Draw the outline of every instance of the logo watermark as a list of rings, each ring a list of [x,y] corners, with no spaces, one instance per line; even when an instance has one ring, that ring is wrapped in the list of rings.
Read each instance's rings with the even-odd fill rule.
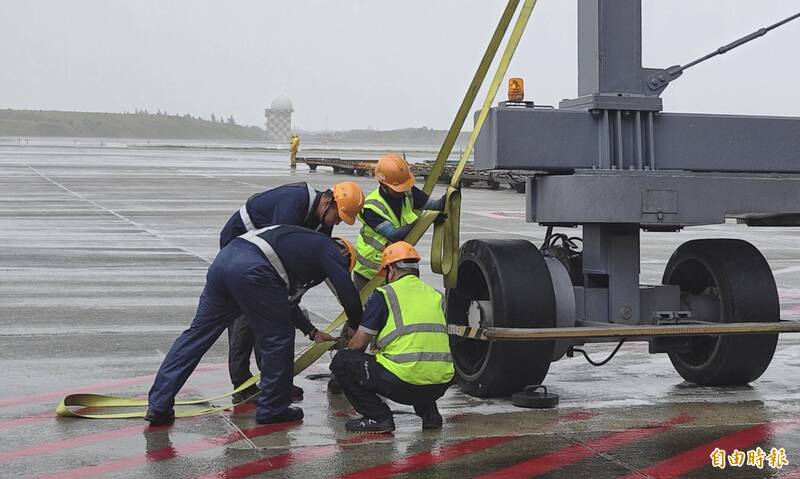
[[[768,468],[779,469],[789,464],[784,448],[777,448],[773,447],[768,454],[760,447],[745,452],[735,448],[729,455],[725,449],[716,448],[710,453],[711,465],[716,468],[723,469],[727,466],[732,467],[738,467],[749,466],[761,469],[765,468],[765,461]]]

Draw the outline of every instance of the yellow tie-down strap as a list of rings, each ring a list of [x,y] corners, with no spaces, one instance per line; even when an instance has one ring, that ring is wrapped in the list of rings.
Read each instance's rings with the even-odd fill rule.
[[[449,288],[456,287],[459,246],[461,195],[459,186],[462,173],[502,81],[537,1],[526,0],[523,5],[491,83],[474,128],[471,134],[454,173],[446,193],[445,212],[448,216],[446,221],[435,226],[432,242],[431,265],[433,271],[444,275],[444,285]],[[510,0],[507,6],[478,69],[445,140],[429,175],[426,179],[424,190],[427,194],[431,193],[451,152],[455,139],[463,126],[466,114],[473,103],[487,71],[492,62],[513,15],[517,8],[520,0]],[[312,364],[331,347],[333,343],[313,344],[301,352],[296,358],[294,366],[294,375],[298,374]],[[423,211],[405,240],[415,245],[428,229],[438,215],[438,211]],[[363,304],[383,279],[376,276],[362,288],[360,293]],[[327,333],[331,333],[346,322],[346,315],[342,313],[324,329]]]
[[[483,125],[521,37],[536,4],[536,0],[525,0],[490,86],[475,125],[460,159],[446,193],[445,211],[447,218],[444,222],[435,226],[432,242],[431,264],[432,270],[444,276],[444,286],[450,288],[455,286],[458,257],[461,198],[459,187],[461,175],[474,147],[475,141]],[[455,142],[516,11],[521,0],[509,0],[501,18],[464,97],[460,107],[424,185],[423,192],[430,194],[443,170]],[[100,419],[143,418],[146,414],[147,400],[95,394],[78,394],[66,396],[55,409],[58,416]],[[220,412],[236,406],[215,407],[211,404],[241,391],[259,382],[260,375],[255,375],[230,393],[212,398],[176,401],[176,417],[191,417]],[[312,344],[296,355],[294,365],[294,375],[299,374],[315,362],[336,343],[332,341]],[[439,211],[423,211],[405,241],[415,245],[435,221]],[[359,293],[363,304],[372,292],[384,279],[376,276],[365,285]],[[343,311],[336,319],[323,329],[326,333],[332,333],[346,322],[347,316]],[[104,408],[136,408],[132,411],[116,412],[95,411]]]
[[[79,393],[66,396],[56,407],[56,415],[63,417],[76,417],[94,419],[114,419],[143,418],[146,414],[148,403],[147,399],[139,399],[87,393]],[[247,401],[223,407],[213,406],[214,402],[242,391],[259,382],[259,375],[255,375],[230,392],[216,397],[193,400],[184,400],[176,401],[174,405],[182,407],[176,409],[175,417],[191,417],[220,412]],[[132,408],[133,410],[115,412],[93,411],[101,408]]]

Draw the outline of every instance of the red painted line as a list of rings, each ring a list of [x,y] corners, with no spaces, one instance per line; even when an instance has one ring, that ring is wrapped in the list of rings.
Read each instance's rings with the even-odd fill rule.
[[[432,465],[444,462],[475,452],[502,444],[520,437],[510,435],[479,438],[463,441],[455,445],[409,456],[403,459],[355,472],[341,477],[341,479],[370,479],[387,477],[415,471]]]
[[[647,427],[631,429],[606,435],[588,442],[584,445],[572,445],[531,459],[497,471],[481,476],[482,479],[509,479],[523,477],[535,477],[578,462],[601,453],[644,439],[655,434],[661,433],[677,425],[691,421],[693,418],[686,416],[677,416],[666,421]]]
[[[139,424],[139,425],[120,428],[108,431],[67,438],[46,443],[42,443],[35,446],[4,452],[0,452],[0,462],[12,460],[33,455],[41,455],[98,443],[141,433],[143,429],[149,432],[164,429],[169,426],[151,426]],[[236,415],[249,412],[255,409],[257,405],[251,404],[246,404],[232,408],[231,415]],[[43,419],[52,419],[52,415],[48,413]],[[183,421],[196,419],[193,417],[180,420]],[[42,420],[35,417],[21,419],[32,419]]]
[[[47,412],[39,414],[4,420],[0,421],[0,431],[36,423],[57,419],[52,412]],[[229,383],[225,380],[220,380],[196,385],[191,388],[187,387],[180,392],[179,399],[183,393],[196,389],[201,389],[207,387],[213,387]],[[235,413],[246,412],[254,408],[246,409],[242,409],[239,407],[234,408]],[[146,395],[136,396],[143,399]]]
[[[86,393],[108,388],[145,383],[153,380],[154,375],[148,375],[98,383],[71,388],[10,398],[0,399],[0,407],[5,407],[15,405],[60,398],[67,395],[82,392]],[[195,369],[195,372],[205,372],[218,370],[228,365],[226,364],[210,364],[212,365],[201,366]]]
[[[242,440],[242,436],[238,431],[220,436],[207,438],[175,446],[163,448],[112,460],[103,463],[56,472],[45,476],[40,476],[40,479],[75,479],[95,476],[123,470],[126,470],[149,463],[171,459],[176,457],[218,448],[227,444]],[[271,425],[265,425],[241,431],[246,437],[253,438],[267,435],[288,429],[300,423],[282,423]]]
[[[791,470],[785,474],[780,476],[779,479],[800,479],[800,467],[794,468],[796,469]]]
[[[331,456],[340,451],[342,447],[368,442],[378,441],[382,438],[393,437],[391,433],[386,434],[362,435],[340,441],[335,445],[331,445],[301,448],[290,452],[257,460],[214,473],[202,476],[194,479],[235,479],[249,477],[285,467],[301,462]]]
[[[0,421],[0,431],[11,429],[32,424],[54,420],[60,420],[51,412],[44,413],[5,420]],[[229,383],[225,380],[201,383],[193,388],[185,388],[181,393],[188,392],[196,388],[212,387]],[[233,415],[248,412],[256,408],[251,404],[234,407],[231,414]],[[143,399],[146,395],[136,396]]]
[[[341,410],[334,411],[333,414],[334,416],[339,417],[351,418],[358,417],[359,415],[354,409],[350,408],[349,409]]]
[[[54,417],[52,412],[45,413],[17,418],[0,421],[0,431],[3,430],[30,424],[47,421],[53,420]]]
[[[575,411],[563,415],[558,418],[559,422],[573,421],[580,420],[588,420],[600,414],[593,411]]]
[[[334,445],[311,447],[303,448],[287,453],[269,457],[248,463],[218,472],[196,478],[197,479],[234,479],[247,477],[286,467],[298,462],[317,459],[334,455],[340,449]]]
[[[710,466],[710,459],[709,454],[716,448],[724,449],[731,451],[736,448],[742,450],[765,441],[774,434],[789,431],[800,427],[800,421],[792,421],[790,422],[780,422],[756,425],[722,437],[655,464],[640,471],[641,474],[646,474],[654,478],[670,478],[679,477],[705,466]],[[641,478],[640,474],[634,473],[624,477],[626,479]]]
[[[14,460],[23,457],[38,455],[42,455],[62,450],[80,447],[131,435],[143,432],[143,430],[151,431],[164,429],[168,426],[150,427],[140,424],[137,425],[70,438],[50,442],[42,443],[29,447],[6,452],[0,452],[0,462]]]
[[[448,461],[468,454],[499,445],[520,437],[520,435],[499,436],[478,438],[460,442],[454,445],[410,456],[401,460],[387,463],[365,469],[341,477],[341,479],[369,479],[386,477],[411,472],[436,464]],[[574,411],[558,418],[558,422],[563,422],[590,419],[598,414],[590,411]]]

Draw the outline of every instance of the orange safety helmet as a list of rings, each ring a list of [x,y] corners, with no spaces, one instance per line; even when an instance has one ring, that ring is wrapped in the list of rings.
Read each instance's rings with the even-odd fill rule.
[[[381,267],[378,273],[381,276],[385,276],[388,270],[388,266],[395,263],[406,260],[414,260],[415,262],[419,262],[421,258],[413,245],[404,241],[398,241],[387,246],[383,252],[381,262]]]
[[[380,159],[375,167],[374,174],[380,183],[394,191],[400,193],[410,190],[415,185],[415,179],[406,160],[399,155],[395,154],[387,154]]]
[[[363,192],[356,182],[350,181],[345,181],[332,186],[333,197],[340,217],[347,225],[353,225],[357,216],[361,211],[363,207],[365,198]]]
[[[348,268],[351,273],[354,268],[356,260],[356,251],[354,246],[352,242],[346,239],[339,237],[332,237],[333,240],[342,248],[347,251],[348,257]]]

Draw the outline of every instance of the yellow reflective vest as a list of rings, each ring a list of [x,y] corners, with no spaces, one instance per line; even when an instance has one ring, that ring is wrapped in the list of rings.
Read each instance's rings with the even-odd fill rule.
[[[363,211],[357,216],[362,226],[356,241],[357,260],[354,271],[368,280],[375,276],[380,267],[382,253],[389,240],[369,226],[364,220]],[[398,228],[414,222],[418,217],[413,208],[413,197],[412,192],[408,191],[403,199],[401,214],[398,219],[393,210],[381,195],[378,188],[365,197],[364,210],[370,210],[391,223],[394,227]]]
[[[384,298],[389,313],[387,321],[376,337],[378,351],[376,355],[377,362],[404,382],[416,385],[429,385],[446,383],[452,380],[454,373],[443,307],[443,295],[414,275],[407,275],[387,285],[376,289]]]

